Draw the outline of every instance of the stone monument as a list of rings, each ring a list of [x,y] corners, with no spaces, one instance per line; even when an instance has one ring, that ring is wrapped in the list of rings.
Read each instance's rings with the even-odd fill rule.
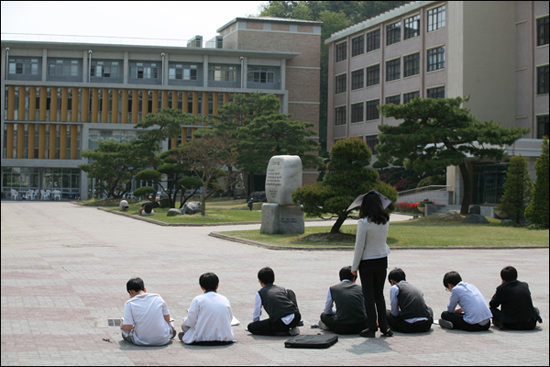
[[[274,156],[270,159],[267,170],[266,185],[266,195],[268,203],[262,205],[262,223],[260,229],[261,233],[274,234],[300,234],[304,233],[304,215],[301,205],[295,205],[291,197],[292,192],[302,186],[302,163],[299,156],[283,155],[278,156]]]

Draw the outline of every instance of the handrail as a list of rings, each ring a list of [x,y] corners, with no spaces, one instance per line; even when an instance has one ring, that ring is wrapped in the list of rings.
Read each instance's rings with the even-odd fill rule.
[[[448,189],[452,186],[450,185],[431,185],[427,186],[422,187],[404,191],[398,192],[398,196],[405,196],[427,191],[449,191]]]

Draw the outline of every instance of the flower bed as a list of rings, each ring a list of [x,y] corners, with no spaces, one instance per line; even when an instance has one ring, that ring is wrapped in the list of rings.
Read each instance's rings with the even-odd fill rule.
[[[418,213],[418,203],[396,203],[394,204],[398,211],[407,212],[411,212]]]

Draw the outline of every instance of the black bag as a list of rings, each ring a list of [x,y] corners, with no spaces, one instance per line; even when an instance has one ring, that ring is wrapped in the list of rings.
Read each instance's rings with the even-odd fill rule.
[[[290,339],[285,342],[285,347],[290,348],[312,348],[317,349],[328,348],[333,345],[338,341],[338,335],[300,335],[294,337]]]

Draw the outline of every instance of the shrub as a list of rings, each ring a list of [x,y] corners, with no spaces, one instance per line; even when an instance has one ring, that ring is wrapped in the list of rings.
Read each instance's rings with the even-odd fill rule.
[[[133,192],[133,195],[137,197],[143,196],[147,196],[147,194],[156,194],[156,190],[153,187],[149,186],[145,186],[137,189]]]
[[[532,185],[525,158],[522,155],[510,157],[510,164],[507,171],[506,180],[504,184],[504,193],[500,200],[499,208],[503,211],[513,220],[517,223],[520,223],[530,198]]]
[[[419,212],[417,208],[418,204],[419,203],[396,203],[394,204],[399,211],[406,212]]]
[[[427,204],[437,204],[432,201],[428,199],[426,199],[424,200],[419,202],[417,206],[419,207],[423,207]]]
[[[549,203],[550,199],[549,176],[549,148],[548,135],[543,138],[541,155],[540,155],[535,164],[536,178],[534,184],[532,195],[532,199],[525,211],[525,216],[535,225],[541,228],[549,228]]]

